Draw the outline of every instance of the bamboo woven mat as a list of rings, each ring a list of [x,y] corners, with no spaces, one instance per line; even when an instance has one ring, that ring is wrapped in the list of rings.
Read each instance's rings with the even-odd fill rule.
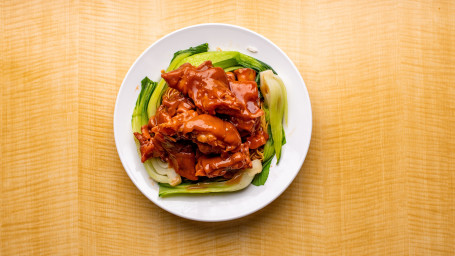
[[[455,1],[449,1],[92,1],[0,1],[0,79],[1,83],[0,106],[1,137],[0,255],[254,255],[455,255]],[[128,69],[141,52],[160,37],[185,26],[207,22],[219,22],[244,26],[268,37],[286,52],[298,67],[307,85],[312,103],[314,123],[310,149],[300,173],[284,194],[264,209],[248,217],[226,223],[198,223],[174,216],[160,209],[141,194],[127,176],[119,160],[113,138],[113,113],[117,92]]]

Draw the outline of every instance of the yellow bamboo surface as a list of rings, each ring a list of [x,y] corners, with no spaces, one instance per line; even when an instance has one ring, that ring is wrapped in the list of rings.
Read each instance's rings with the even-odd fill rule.
[[[455,255],[455,1],[450,1],[192,1],[71,1],[0,1],[0,86],[1,159],[0,224],[0,255],[297,255]],[[310,149],[300,173],[284,194],[264,209],[248,217],[224,223],[202,223],[186,220],[163,211],[141,194],[128,177],[118,157],[113,136],[113,113],[117,92],[128,69],[144,49],[167,33],[186,26],[205,22],[219,22],[244,26],[269,38],[285,51],[297,66],[307,84],[313,108],[313,131]]]

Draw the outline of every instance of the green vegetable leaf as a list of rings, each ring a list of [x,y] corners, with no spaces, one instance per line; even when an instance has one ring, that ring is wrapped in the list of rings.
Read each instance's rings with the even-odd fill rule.
[[[238,69],[243,68],[243,66],[234,66],[226,68],[223,70],[226,72],[230,72]]]
[[[150,78],[146,77],[141,81],[141,90],[137,99],[135,107],[133,111],[132,120],[132,126],[133,132],[141,132],[141,127],[146,124],[147,124],[148,120],[147,111],[147,106],[149,102],[151,96],[155,89],[157,84],[149,79]]]
[[[258,73],[267,70],[272,70],[272,72],[276,74],[276,72],[267,64],[253,57],[240,53],[239,54],[236,59],[238,64],[238,65],[242,66],[246,68],[250,68],[256,70]]]
[[[208,43],[206,43],[193,47],[187,48],[189,49],[182,50],[175,52],[171,61],[171,63],[180,55],[184,53],[189,53],[189,55],[188,56],[199,53],[206,52],[208,51]]]
[[[258,186],[263,185],[265,184],[267,179],[268,179],[269,171],[270,167],[273,157],[271,159],[270,157],[267,161],[263,162],[263,167],[261,173],[258,173],[254,178],[252,182],[253,185]]]

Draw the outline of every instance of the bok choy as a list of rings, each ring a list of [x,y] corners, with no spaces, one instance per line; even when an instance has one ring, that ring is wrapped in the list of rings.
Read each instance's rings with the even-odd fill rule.
[[[132,120],[132,128],[133,132],[141,132],[141,127],[147,124],[149,119],[147,113],[147,106],[151,97],[151,96],[156,88],[157,84],[149,79],[150,78],[146,77],[141,81],[141,90],[137,100],[135,107],[133,111]],[[151,178],[156,181],[162,183],[167,183],[175,185],[181,183],[181,178],[174,170],[169,168],[161,171],[162,172],[157,172],[152,163],[152,158],[143,163],[145,168]],[[140,146],[137,140],[136,142],[137,149],[140,155]]]
[[[235,70],[231,67],[239,67],[250,68],[255,70],[259,72],[267,70],[273,70],[269,65],[265,63],[250,56],[241,53],[236,51],[214,51],[210,52],[206,52],[193,55],[185,58],[180,61],[177,65],[178,68],[185,63],[189,63],[194,66],[198,66],[204,62],[208,60],[212,61],[213,66],[222,68],[228,71]]]
[[[281,155],[282,142],[284,137],[283,126],[283,117],[287,124],[287,99],[286,90],[283,82],[279,76],[275,74],[270,70],[260,72],[260,77],[261,85],[260,89],[263,96],[265,104],[267,104],[269,110],[270,119],[271,135],[274,142],[274,147],[277,158],[277,163],[279,163]]]
[[[217,192],[230,192],[245,189],[251,182],[255,185],[264,185],[268,177],[269,171],[273,157],[277,155],[277,164],[281,157],[281,149],[285,142],[285,136],[283,126],[283,118],[287,124],[287,100],[286,91],[283,82],[269,65],[255,58],[236,51],[218,51],[208,52],[208,43],[193,47],[175,52],[166,72],[175,70],[185,63],[189,63],[194,66],[198,66],[208,60],[212,61],[213,66],[222,68],[227,72],[242,68],[251,68],[257,72],[256,82],[264,99],[263,109],[266,114],[266,120],[269,138],[264,147],[262,161],[258,159],[252,161],[252,168],[240,170],[229,180],[216,181],[182,182],[182,178],[166,163],[157,158],[151,158],[144,162],[144,167],[152,179],[159,183],[159,196],[163,197],[178,194],[195,194]],[[160,79],[158,83],[152,81],[146,76],[141,83],[141,91],[136,102],[132,118],[132,124],[133,132],[141,133],[141,127],[148,123],[150,117],[154,116],[161,103],[161,98],[168,87],[164,79]],[[136,139],[137,148],[140,154],[140,145]]]
[[[160,184],[159,195],[161,197],[173,195],[178,194],[196,194],[216,192],[231,192],[241,190],[248,186],[251,182],[257,173],[262,172],[262,166],[261,161],[257,159],[252,161],[252,168],[248,169],[240,170],[234,177],[229,180],[225,181],[211,182],[201,182],[193,184],[181,184],[173,187],[166,184]]]

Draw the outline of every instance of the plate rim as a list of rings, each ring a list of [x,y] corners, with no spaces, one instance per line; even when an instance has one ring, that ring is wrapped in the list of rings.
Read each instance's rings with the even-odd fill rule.
[[[137,189],[147,198],[160,208],[170,213],[183,218],[195,221],[206,222],[221,222],[239,219],[252,214],[264,208],[274,201],[286,191],[290,185],[295,179],[299,173],[307,156],[311,142],[313,123],[313,119],[312,108],[308,90],[301,74],[293,62],[285,52],[269,39],[262,35],[254,31],[241,26],[223,23],[202,23],[200,24],[192,25],[181,28],[169,33],[155,41],[140,54],[133,63],[124,77],[121,85],[117,93],[114,111],[113,123],[114,139],[118,155],[124,170]],[[299,169],[288,182],[279,193],[277,193],[273,196],[264,204],[254,209],[235,216],[226,217],[214,220],[199,219],[197,218],[186,216],[177,211],[163,207],[160,203],[151,196],[144,192],[144,191],[131,176],[124,162],[127,161],[123,159],[119,149],[115,129],[117,116],[116,114],[119,107],[119,97],[122,92],[126,88],[125,84],[126,80],[139,60],[152,48],[160,42],[175,34],[185,30],[201,27],[209,27],[212,26],[218,26],[237,29],[246,32],[254,34],[267,42],[273,47],[280,52],[291,65],[295,72],[296,72],[305,92],[305,98],[308,102],[309,110],[309,118],[310,122],[309,127],[309,137],[308,144],[304,146],[303,156],[299,165]]]

